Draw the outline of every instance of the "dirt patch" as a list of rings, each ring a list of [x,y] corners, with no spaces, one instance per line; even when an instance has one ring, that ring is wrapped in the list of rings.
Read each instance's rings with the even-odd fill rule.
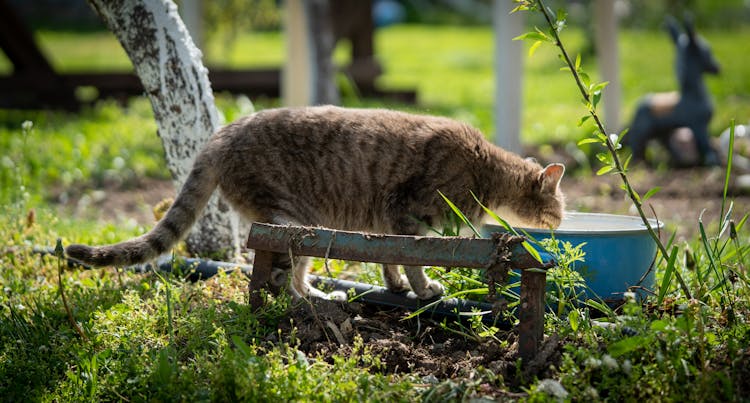
[[[68,189],[62,189],[52,192],[51,200],[57,204],[59,209],[70,214],[75,218],[109,222],[130,222],[136,225],[152,226],[155,222],[153,207],[166,198],[174,198],[176,194],[172,181],[147,178],[143,178],[126,186],[114,183],[99,189],[91,189],[80,192],[74,192]]]
[[[651,217],[657,217],[666,224],[666,232],[661,236],[665,240],[672,231],[677,231],[677,240],[694,240],[699,234],[699,218],[708,229],[717,223],[721,208],[725,172],[723,168],[706,168],[674,169],[666,171],[658,171],[643,169],[634,169],[629,174],[631,182],[640,195],[645,195],[650,189],[658,187],[662,189],[645,202],[646,213]],[[617,175],[591,176],[574,176],[564,179],[561,185],[566,195],[569,210],[635,215],[636,213],[632,203],[620,187],[622,182]],[[728,193],[727,208],[730,200],[734,202],[734,217],[738,219],[750,210],[750,193],[746,190],[734,185],[734,179]]]
[[[407,373],[421,376],[428,383],[441,379],[473,378],[478,367],[485,368],[504,379],[507,387],[518,388],[531,379],[552,376],[550,367],[560,363],[562,345],[556,336],[548,337],[538,357],[518,372],[516,364],[518,359],[517,337],[515,331],[499,331],[495,336],[505,344],[491,339],[481,342],[462,337],[443,328],[438,321],[428,318],[404,319],[405,313],[400,310],[386,310],[358,303],[342,303],[317,299],[313,305],[302,300],[293,306],[280,326],[282,337],[288,338],[292,333],[299,344],[299,349],[308,354],[330,357],[334,354],[348,357],[352,352],[356,339],[361,339],[364,348],[381,359],[383,373]],[[275,343],[279,341],[274,334],[268,341]],[[493,394],[490,385],[483,393]],[[496,389],[497,394],[506,393]]]

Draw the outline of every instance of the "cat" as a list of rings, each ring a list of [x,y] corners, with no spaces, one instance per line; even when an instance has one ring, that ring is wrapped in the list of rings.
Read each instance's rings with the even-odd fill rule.
[[[565,203],[559,184],[565,169],[563,164],[551,164],[543,168],[533,160],[522,158],[487,141],[478,129],[447,118],[419,115],[381,109],[350,109],[331,106],[267,109],[239,119],[216,132],[195,159],[192,170],[172,206],[150,232],[131,240],[108,246],[71,245],[65,250],[68,256],[83,263],[95,266],[123,266],[146,262],[166,252],[188,232],[217,186],[236,211],[250,221],[279,224],[289,224],[403,235],[426,235],[430,227],[439,229],[449,209],[440,192],[460,208],[469,219],[476,222],[484,216],[484,211],[473,196],[513,224],[541,228],[556,228],[562,220]],[[443,294],[444,286],[426,276],[422,267],[404,267],[405,276],[393,265],[383,265],[383,279],[387,288],[395,292],[413,290],[420,299],[428,299]],[[292,270],[291,291],[297,297],[339,298],[314,288],[307,282],[308,258],[295,258],[293,269],[289,256],[280,254],[274,258],[274,268]]]

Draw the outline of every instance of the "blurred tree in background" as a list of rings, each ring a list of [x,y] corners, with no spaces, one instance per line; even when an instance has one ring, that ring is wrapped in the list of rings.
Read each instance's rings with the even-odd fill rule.
[[[747,24],[750,19],[750,0],[665,0],[661,1],[647,0],[619,0],[617,6],[621,13],[621,23],[624,28],[661,29],[665,13],[680,17],[688,10],[695,18],[698,28],[724,28]],[[221,35],[231,39],[238,33],[249,30],[278,30],[282,24],[280,9],[284,2],[279,0],[204,0],[203,5],[207,35]],[[7,0],[34,28],[63,29],[105,29],[86,2],[79,0]],[[398,2],[404,9],[405,22],[410,23],[475,25],[490,23],[492,0],[388,0]],[[546,3],[554,9],[561,8],[568,10],[573,20],[584,16],[594,0],[551,0]],[[536,15],[527,15],[535,25],[533,18],[542,18]]]
[[[204,0],[202,3],[204,28],[209,40],[213,37],[219,37],[224,49],[229,49],[241,33],[249,31],[258,31],[277,30],[281,28],[281,12],[276,0]]]

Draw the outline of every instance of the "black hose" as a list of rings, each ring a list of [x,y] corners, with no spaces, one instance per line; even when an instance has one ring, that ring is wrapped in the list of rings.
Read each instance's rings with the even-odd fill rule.
[[[359,301],[363,303],[387,307],[403,309],[414,312],[427,305],[433,304],[421,314],[437,318],[454,318],[465,319],[480,312],[484,323],[489,324],[502,328],[510,328],[510,324],[496,319],[492,312],[492,304],[456,298],[421,300],[412,292],[396,293],[391,292],[384,287],[368,284],[314,275],[309,275],[310,281],[316,287],[323,287],[345,292],[350,296],[350,301]],[[180,257],[170,261],[163,261],[158,264],[158,269],[163,272],[170,273],[181,273],[183,278],[190,281],[204,280],[214,276],[221,271],[228,273],[238,270],[250,278],[252,272],[252,265],[231,263],[219,261]],[[144,273],[154,271],[154,264],[146,263],[125,268],[137,273]],[[47,247],[34,247],[33,252],[44,255],[54,255],[54,249]],[[70,258],[66,258],[68,267],[76,267],[86,269],[93,268]],[[350,290],[354,290],[353,294],[349,294]]]

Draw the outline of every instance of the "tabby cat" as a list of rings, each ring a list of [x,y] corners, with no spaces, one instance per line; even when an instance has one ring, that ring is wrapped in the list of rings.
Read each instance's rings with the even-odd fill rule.
[[[563,216],[564,198],[558,187],[565,167],[558,163],[543,168],[534,161],[522,158],[490,143],[473,127],[450,119],[374,109],[348,109],[331,106],[313,107],[269,109],[242,118],[217,131],[196,158],[193,168],[171,208],[150,232],[134,239],[109,246],[70,245],[66,250],[69,257],[93,266],[137,264],[150,260],[167,251],[187,233],[217,187],[236,210],[250,221],[313,226],[391,234],[424,235],[430,227],[439,228],[446,215],[447,204],[439,194],[439,190],[475,222],[485,214],[472,195],[513,224],[544,228],[557,228]],[[405,276],[399,273],[397,266],[383,265],[383,275],[386,286],[396,292],[411,288],[419,298],[426,299],[443,294],[443,285],[427,277],[421,267],[404,267]],[[308,259],[300,258],[292,269],[291,291],[297,296],[331,297],[307,283]],[[274,261],[275,268],[289,271],[291,264],[288,256],[279,255]]]

